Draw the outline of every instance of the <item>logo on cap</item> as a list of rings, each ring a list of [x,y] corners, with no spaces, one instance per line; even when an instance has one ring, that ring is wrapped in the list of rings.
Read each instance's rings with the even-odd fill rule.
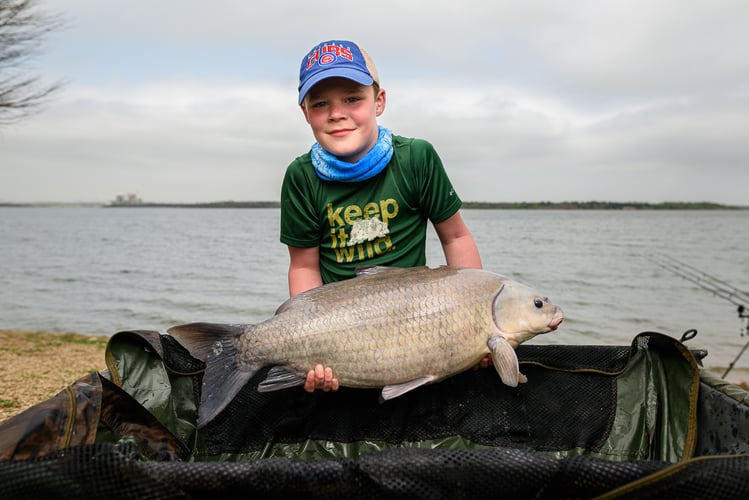
[[[334,63],[341,57],[351,62],[354,62],[354,57],[350,49],[335,45],[324,45],[313,51],[307,56],[307,64],[306,69],[308,70],[316,63],[323,67]]]
[[[370,85],[377,80],[377,73],[371,60],[365,52],[353,42],[336,40],[331,40],[320,44],[311,50],[303,60],[300,70],[299,91],[299,105],[313,85],[324,79],[334,77],[340,77],[349,79],[366,86]]]

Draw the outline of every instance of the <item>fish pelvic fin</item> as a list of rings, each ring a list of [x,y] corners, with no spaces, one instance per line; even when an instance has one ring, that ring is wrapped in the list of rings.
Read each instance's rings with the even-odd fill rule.
[[[525,383],[527,379],[519,370],[519,362],[515,351],[510,343],[503,336],[492,336],[488,342],[488,346],[492,353],[492,358],[493,364],[504,384],[511,387],[517,387],[519,383]]]
[[[206,363],[201,390],[201,399],[199,405],[197,427],[202,428],[216,417],[231,401],[256,372],[256,370],[240,370],[237,365],[236,338],[247,330],[247,325],[237,325],[206,323],[191,323],[170,328],[166,331],[189,351],[192,356]]]
[[[299,375],[289,368],[282,366],[274,366],[269,370],[265,379],[259,383],[257,388],[258,392],[270,392],[282,389],[304,385],[307,378]]]
[[[393,384],[383,387],[381,394],[381,400],[390,400],[412,390],[435,381],[436,377],[432,375],[425,375],[412,380],[398,384]]]

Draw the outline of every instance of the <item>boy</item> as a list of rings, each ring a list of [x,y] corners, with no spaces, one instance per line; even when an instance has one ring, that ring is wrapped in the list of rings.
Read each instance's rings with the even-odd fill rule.
[[[301,61],[298,102],[316,140],[309,152],[295,159],[287,168],[281,191],[281,241],[288,245],[290,260],[288,275],[289,293],[293,296],[320,285],[353,277],[357,267],[375,265],[408,267],[425,265],[426,228],[427,220],[431,221],[440,240],[448,266],[481,268],[481,260],[475,242],[460,213],[461,201],[455,192],[433,147],[426,141],[395,136],[387,129],[378,125],[377,118],[385,110],[386,92],[382,88],[373,61],[363,49],[351,41],[331,40],[318,44]],[[305,390],[337,390],[338,384],[330,369],[319,365],[308,374]]]

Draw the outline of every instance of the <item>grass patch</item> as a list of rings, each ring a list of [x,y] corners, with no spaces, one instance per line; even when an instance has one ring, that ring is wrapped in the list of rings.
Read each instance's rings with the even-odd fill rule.
[[[78,334],[71,333],[68,333],[57,336],[58,340],[62,343],[71,344],[78,344],[93,345],[101,347],[106,347],[109,339],[108,337],[91,336],[86,336]]]
[[[39,334],[32,333],[23,338],[27,344],[23,349],[40,352],[49,347],[59,348],[65,345],[88,345],[98,347],[105,348],[109,340],[109,337],[84,335],[73,333],[68,333],[58,334],[54,333],[50,334],[39,333]]]

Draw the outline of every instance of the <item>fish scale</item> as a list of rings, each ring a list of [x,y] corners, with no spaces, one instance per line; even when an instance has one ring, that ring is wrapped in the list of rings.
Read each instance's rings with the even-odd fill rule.
[[[254,325],[223,325],[198,323],[174,327],[169,330],[195,357],[206,362],[199,421],[201,426],[213,418],[257,371],[266,366],[274,366],[257,389],[263,391],[276,390],[302,384],[308,371],[318,364],[332,367],[340,385],[351,387],[383,387],[383,399],[391,398],[427,383],[435,382],[474,366],[490,351],[502,380],[512,386],[524,380],[518,369],[514,347],[535,335],[556,329],[563,317],[561,310],[532,289],[494,273],[473,269],[442,268],[366,268],[355,278],[318,287],[291,298],[281,305],[273,317]],[[218,354],[206,345],[215,346],[218,337],[223,347]]]

